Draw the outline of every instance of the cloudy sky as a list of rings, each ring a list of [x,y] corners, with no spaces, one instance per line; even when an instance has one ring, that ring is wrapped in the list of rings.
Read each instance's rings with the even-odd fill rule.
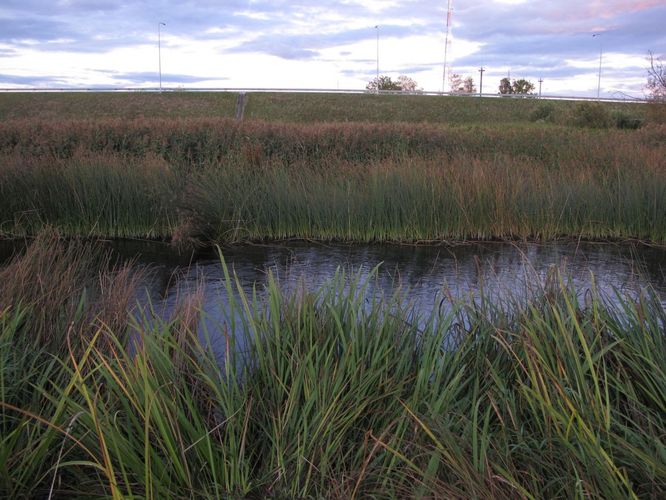
[[[164,87],[226,87],[360,89],[376,74],[378,33],[380,73],[396,77],[402,73],[414,78],[424,90],[442,91],[447,0],[183,0],[1,0],[0,5],[0,87],[154,87],[158,85],[158,25],[161,21],[161,62]],[[478,79],[480,66],[485,67],[483,92],[496,92],[501,77],[543,79],[543,94],[596,96],[600,50],[602,57],[601,96],[642,96],[646,80],[647,52],[666,57],[666,0],[454,0],[448,58],[449,71]]]

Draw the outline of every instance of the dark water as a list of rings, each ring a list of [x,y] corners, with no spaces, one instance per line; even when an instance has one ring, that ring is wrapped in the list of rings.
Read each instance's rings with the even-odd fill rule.
[[[378,265],[378,286],[388,293],[397,286],[410,290],[410,297],[421,303],[431,301],[433,295],[444,290],[461,297],[477,292],[482,288],[487,291],[519,291],[526,285],[534,284],[556,268],[578,289],[583,290],[592,286],[592,274],[596,287],[603,292],[629,292],[648,284],[662,295],[666,295],[666,247],[622,244],[565,242],[544,244],[526,243],[486,243],[449,246],[339,245],[297,244],[235,247],[221,250],[225,261],[249,290],[253,284],[263,286],[270,270],[286,290],[302,285],[311,290],[329,281],[339,268],[366,275]],[[174,291],[185,291],[201,284],[210,293],[220,289],[223,275],[218,254],[212,250],[197,254],[180,254],[164,244],[125,241],[111,244],[112,248],[125,258],[135,258],[138,263],[150,264],[155,272],[150,286],[166,298]]]
[[[426,314],[441,306],[443,297],[474,298],[482,291],[492,296],[514,295],[521,296],[538,288],[553,269],[559,269],[563,277],[582,294],[593,287],[607,295],[634,293],[641,288],[652,287],[666,305],[666,247],[652,247],[644,245],[564,242],[543,244],[529,243],[492,243],[437,246],[341,245],[299,244],[237,247],[223,250],[224,259],[248,292],[254,286],[261,293],[270,271],[284,289],[293,290],[300,287],[314,289],[330,281],[338,269],[356,273],[361,281],[369,280],[368,292],[389,295],[398,287],[418,311]],[[166,244],[135,241],[121,241],[107,244],[123,259],[134,259],[138,265],[149,265],[152,271],[146,281],[143,301],[150,299],[156,310],[173,311],[182,298],[198,290],[203,290],[206,328],[214,338],[229,319],[224,307],[228,300],[219,256],[212,250],[196,254],[177,252]],[[0,262],[11,249],[11,244],[0,242]],[[375,266],[379,266],[375,276],[370,273]]]

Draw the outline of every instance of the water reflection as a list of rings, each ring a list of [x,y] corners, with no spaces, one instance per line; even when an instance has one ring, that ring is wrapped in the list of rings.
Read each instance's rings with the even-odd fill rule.
[[[577,289],[583,290],[592,286],[591,275],[595,277],[596,286],[602,291],[630,292],[647,282],[662,294],[666,294],[666,249],[655,247],[591,243],[535,244],[484,243],[453,246],[384,246],[312,245],[250,246],[227,249],[222,252],[227,263],[248,290],[254,285],[262,286],[266,281],[268,272],[272,272],[283,288],[290,290],[303,283],[310,290],[327,282],[338,268],[366,273],[379,264],[378,286],[388,293],[397,286],[410,290],[410,296],[420,302],[429,302],[433,295],[445,290],[459,297],[475,292],[482,288],[487,291],[501,290],[519,292],[525,285],[543,279],[554,265],[563,270]],[[152,255],[115,248],[125,255],[139,255],[139,261],[151,263],[156,270],[155,292],[162,287],[157,283],[168,283],[166,290],[160,290],[163,298],[176,290],[180,292],[195,287],[200,279],[207,290],[220,290],[223,274],[219,259],[213,252],[196,256],[180,257],[180,261],[157,259]]]
[[[338,269],[358,273],[362,282],[367,280],[375,266],[379,266],[377,274],[370,280],[366,293],[390,295],[399,287],[418,312],[425,315],[458,298],[473,300],[478,297],[481,290],[488,296],[507,296],[522,297],[542,284],[554,267],[562,270],[566,279],[582,295],[593,286],[606,295],[632,293],[649,283],[666,302],[666,249],[643,246],[586,243],[536,244],[483,243],[452,246],[411,246],[307,245],[303,244],[251,246],[223,250],[224,259],[246,291],[251,292],[254,286],[260,295],[270,271],[284,290],[292,291],[300,287],[313,290],[328,282]],[[186,256],[165,252],[146,251],[126,244],[115,249],[126,257],[138,255],[140,262],[150,263],[155,271],[147,284],[153,304],[160,304],[165,312],[173,311],[181,299],[201,288],[206,320],[203,326],[214,342],[224,343],[218,332],[236,330],[242,318],[230,318],[226,306],[229,299],[219,258],[214,252]]]
[[[465,298],[474,300],[482,290],[486,295],[503,296],[510,294],[518,297],[541,285],[553,267],[559,268],[581,295],[593,286],[606,295],[631,293],[646,285],[653,287],[666,304],[666,248],[624,244],[564,242],[543,244],[531,243],[488,243],[445,246],[333,245],[314,244],[256,245],[225,249],[222,254],[230,269],[235,273],[244,289],[249,292],[254,288],[261,294],[269,272],[273,274],[282,288],[288,291],[302,287],[313,290],[329,281],[338,269],[359,273],[361,281],[366,280],[375,266],[380,267],[367,288],[367,293],[390,295],[399,287],[417,311],[426,315],[436,308],[441,308],[444,298]],[[150,266],[152,270],[140,300],[145,303],[150,300],[154,309],[166,317],[176,309],[182,298],[201,290],[206,321],[202,326],[214,342],[225,342],[220,332],[236,330],[241,318],[230,318],[226,306],[229,298],[219,257],[214,250],[183,254],[162,243],[131,241],[119,241],[105,244],[123,259],[134,259],[138,264]],[[9,252],[7,243],[0,242],[0,259]]]

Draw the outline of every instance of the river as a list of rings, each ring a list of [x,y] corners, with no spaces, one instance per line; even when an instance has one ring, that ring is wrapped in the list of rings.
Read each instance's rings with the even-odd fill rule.
[[[398,288],[416,312],[426,315],[457,299],[475,300],[481,292],[490,297],[523,296],[539,289],[549,276],[560,276],[582,296],[593,287],[611,301],[616,294],[633,294],[650,286],[666,305],[666,247],[633,244],[597,243],[567,241],[551,243],[516,243],[500,242],[429,246],[389,245],[355,245],[298,243],[242,246],[223,249],[222,254],[230,271],[235,274],[246,291],[257,290],[260,297],[270,272],[285,290],[305,289],[313,290],[329,282],[338,270],[355,275],[361,283],[368,282],[364,293],[390,295]],[[223,270],[217,251],[212,249],[191,253],[177,251],[165,243],[126,240],[105,243],[120,257],[150,268],[139,301],[144,304],[151,302],[153,309],[168,316],[182,299],[198,290],[202,291],[206,328],[213,338],[227,319],[225,309],[228,300]],[[0,242],[0,262],[17,246],[9,242]]]

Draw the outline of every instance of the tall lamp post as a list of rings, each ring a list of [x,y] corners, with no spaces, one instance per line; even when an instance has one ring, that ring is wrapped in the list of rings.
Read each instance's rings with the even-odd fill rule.
[[[446,92],[447,76],[447,61],[449,41],[449,36],[451,28],[452,9],[451,6],[452,0],[448,0],[446,20],[446,32],[445,36],[444,59],[443,74],[442,89],[442,93]]]
[[[487,70],[482,67],[479,70],[480,76],[479,95],[481,98],[482,96],[483,92],[483,73]]]
[[[602,54],[603,56],[602,48],[601,39],[599,39],[599,61],[598,82],[597,99],[600,99],[600,89],[601,81],[602,61]],[[594,33],[596,34],[592,34],[593,38],[602,36],[601,35],[601,33]]]
[[[376,35],[376,84],[377,82],[376,89],[376,93],[379,93],[379,39],[379,25],[375,25]]]
[[[166,26],[166,23],[162,22],[158,22],[158,57],[159,79],[159,87],[160,93],[162,90],[162,82],[161,61],[161,28],[162,26]]]

